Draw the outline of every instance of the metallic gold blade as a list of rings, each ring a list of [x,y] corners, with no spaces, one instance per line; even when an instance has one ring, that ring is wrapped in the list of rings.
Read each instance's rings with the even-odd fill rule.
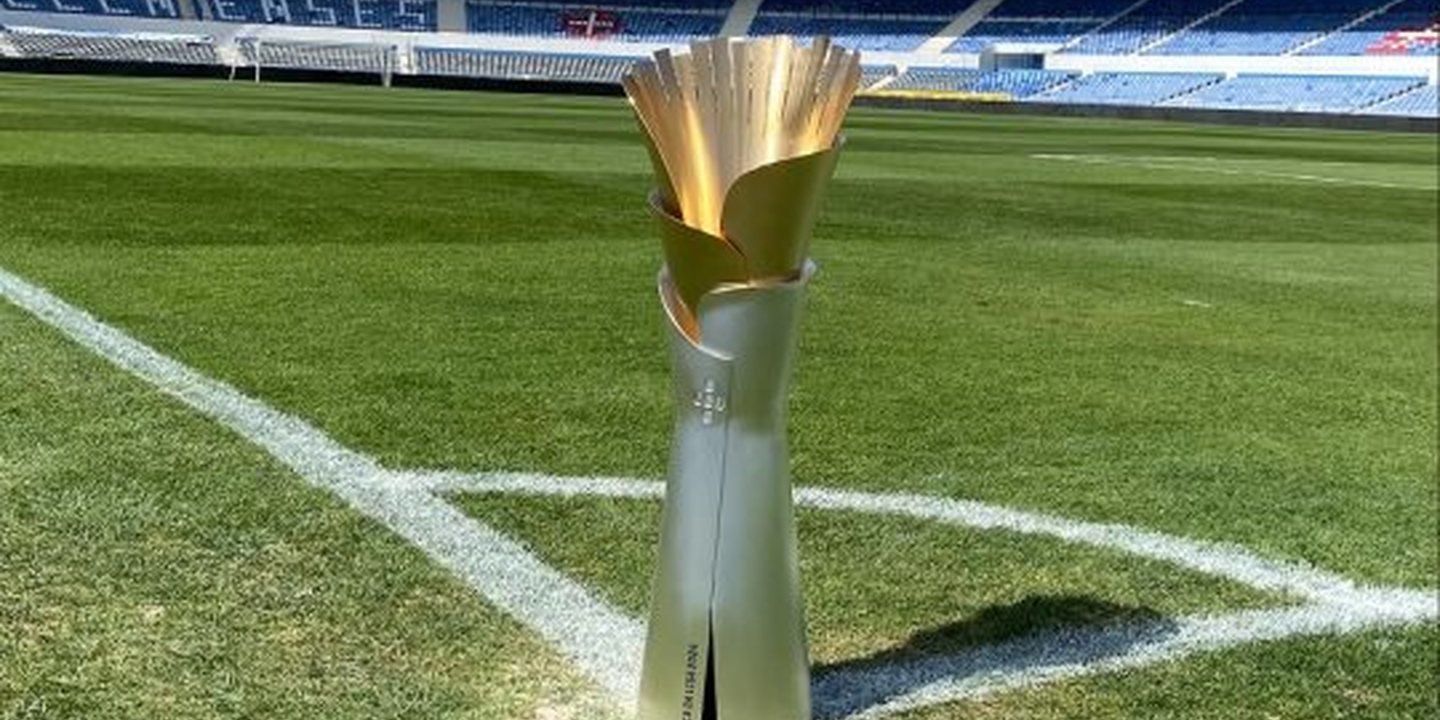
[[[693,43],[687,53],[657,52],[652,63],[638,63],[624,76],[623,85],[645,136],[658,184],[650,205],[662,225],[668,279],[675,299],[691,312],[702,296],[724,285],[782,281],[802,267],[825,184],[833,171],[840,144],[839,130],[860,80],[859,56],[819,36],[803,47],[787,36],[739,41],[723,38]]]
[[[718,148],[719,169],[727,188],[740,171],[737,128],[735,120],[736,98],[735,92],[736,78],[732,65],[732,47],[737,44],[720,38],[712,49],[714,67],[717,122],[715,134]]]
[[[762,166],[737,179],[727,195],[723,225],[725,237],[741,248],[750,279],[773,278],[789,278],[800,269],[808,254],[808,247],[826,187],[838,160],[840,145],[821,152],[790,158]]]
[[[658,194],[652,194],[650,200],[650,212],[660,226],[663,251],[671,279],[679,296],[689,309],[697,308],[701,297],[722,284],[747,281],[750,277],[745,261],[727,240],[700,231],[665,210]]]

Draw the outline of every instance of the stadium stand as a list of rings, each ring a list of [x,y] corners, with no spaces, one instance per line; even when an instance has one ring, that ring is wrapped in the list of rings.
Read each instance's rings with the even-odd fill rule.
[[[893,65],[863,65],[862,70],[861,85],[862,89],[872,88],[878,83],[898,74],[898,68]]]
[[[1355,25],[1333,34],[1322,41],[1303,50],[1303,55],[1334,56],[1374,54],[1404,54],[1433,56],[1440,52],[1440,3],[1435,0],[1403,0],[1388,5],[1385,10],[1367,18]]]
[[[578,37],[655,42],[683,42],[718,34],[730,7],[731,2],[706,2],[686,3],[661,0],[625,0],[624,5],[582,5],[541,2],[494,2],[487,0],[474,0],[465,5],[468,32],[533,37]]]
[[[810,13],[833,15],[893,15],[897,16],[940,15],[952,16],[967,8],[975,0],[763,0],[762,11],[786,12],[799,14]]]
[[[1252,75],[1242,75],[1221,83],[1201,88],[1195,92],[1164,102],[1169,106],[1292,112],[1347,113],[1372,105],[1420,86],[1426,82],[1424,78],[1353,77],[1335,76]]]
[[[263,67],[489,78],[614,83],[628,64],[651,49],[633,42],[676,44],[748,26],[750,34],[831,35],[838,43],[877,53],[863,69],[864,88],[915,94],[986,94],[1034,103],[1211,108],[1434,117],[1437,70],[1425,63],[1440,51],[1440,0],[983,0],[764,0],[743,5],[724,0],[335,0],[0,0],[0,52],[3,57],[198,64]],[[447,31],[469,30],[469,37],[425,35],[438,29],[443,9]]]
[[[45,29],[8,26],[0,28],[0,34],[11,51],[21,57],[151,63],[168,63],[190,65],[219,64],[212,37],[200,36],[131,33],[117,34],[98,32],[59,32]]]
[[[434,31],[437,27],[437,0],[200,0],[196,2],[204,18],[219,21],[258,24],[279,24],[321,27],[337,27],[426,31]]]
[[[1132,54],[1143,50],[1219,11],[1235,0],[1147,0],[1098,31],[1083,37],[1064,51],[1076,54]]]
[[[415,51],[416,67],[421,74],[519,80],[556,80],[578,82],[619,83],[622,73],[634,63],[634,58],[591,55],[545,55],[521,52],[490,51],[450,48],[417,47]]]
[[[949,19],[879,19],[840,17],[816,15],[786,15],[762,12],[756,18],[751,28],[751,35],[788,34],[807,39],[819,35],[829,35],[836,43],[859,50],[900,52],[914,50],[944,27]]]
[[[1440,92],[1440,88],[1435,85],[1425,85],[1408,92],[1365,108],[1361,112],[1367,114],[1440,118]]]
[[[945,27],[959,13],[968,7],[974,0],[942,0],[931,2],[920,0],[900,0],[896,2],[883,2],[879,0],[832,0],[828,2],[800,2],[796,0],[765,0],[750,29],[752,35],[788,34],[804,38],[827,34],[840,44],[861,50],[905,52],[914,50]]]
[[[971,93],[994,93],[1007,95],[1016,99],[1028,97],[1054,87],[1075,77],[1072,73],[1038,70],[1013,70],[983,71],[972,69],[941,67],[911,67],[886,87],[892,90],[917,90]]]
[[[948,47],[947,53],[979,53],[993,45],[1013,43],[1052,45],[1060,46],[1098,28],[1135,4],[1136,0],[1077,0],[1073,2],[1054,2],[1047,0],[1004,0],[989,15]]]
[[[1243,0],[1239,4],[1150,50],[1151,54],[1184,55],[1278,55],[1305,42],[1334,31],[1376,7],[1376,0],[1307,0],[1300,4],[1293,0]]]
[[[177,0],[0,0],[0,8],[17,11],[27,11],[66,14],[106,15],[124,17],[181,18]]]
[[[1028,98],[1033,101],[1072,104],[1093,104],[1139,106],[1155,105],[1169,99],[1224,80],[1223,75],[1195,73],[1119,73],[1105,72],[1087,75],[1042,94]]]

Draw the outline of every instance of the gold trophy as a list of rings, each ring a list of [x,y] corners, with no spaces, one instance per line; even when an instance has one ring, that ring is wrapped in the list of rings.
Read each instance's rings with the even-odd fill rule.
[[[688,55],[662,51],[629,71],[622,81],[644,131],[659,187],[649,196],[650,210],[660,225],[664,262],[657,284],[674,361],[676,417],[659,553],[640,691],[640,720],[811,720],[809,673],[784,422],[785,403],[803,294],[814,268],[807,255],[812,229],[843,140],[837,133],[860,81],[859,55],[819,38],[803,48],[788,36],[739,41],[723,38],[692,44]]]

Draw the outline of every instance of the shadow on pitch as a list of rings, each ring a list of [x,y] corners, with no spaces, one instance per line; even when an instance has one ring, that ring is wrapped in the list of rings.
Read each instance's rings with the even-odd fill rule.
[[[1046,665],[1087,664],[1125,653],[1137,645],[1161,640],[1177,631],[1175,623],[1150,608],[1119,605],[1087,596],[1039,595],[1008,605],[992,606],[967,619],[917,632],[904,644],[868,656],[813,667],[813,697],[816,719],[833,720],[873,707],[940,680],[960,682],[1020,675]]]

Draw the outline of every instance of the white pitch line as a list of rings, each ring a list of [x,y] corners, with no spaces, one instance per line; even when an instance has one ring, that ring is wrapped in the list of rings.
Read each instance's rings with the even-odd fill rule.
[[[634,703],[644,634],[642,623],[618,612],[502,534],[455,509],[436,493],[481,492],[658,499],[664,496],[662,483],[622,478],[565,478],[539,474],[388,471],[370,458],[343,447],[316,428],[183,365],[0,268],[0,295],[120,368],[148,382],[255,443],[315,485],[331,491],[413,543],[475,588],[481,595],[550,641],[627,707]],[[820,718],[877,718],[901,711],[1076,676],[1133,667],[1255,641],[1428,621],[1437,617],[1435,592],[1394,588],[1366,588],[1333,574],[1261,558],[1237,547],[1194,541],[1117,525],[1087,523],[974,502],[900,494],[888,495],[811,487],[797,489],[797,502],[805,507],[904,516],[970,527],[1049,536],[1161,560],[1256,587],[1306,597],[1310,603],[1296,607],[1047,633],[949,655],[833,671],[816,678],[816,706]]]
[[[1190,163],[1175,163],[1181,158],[1172,158],[1168,161],[1158,161],[1150,156],[1120,156],[1085,154],[1063,154],[1038,153],[1029,155],[1033,159],[1079,163],[1086,164],[1164,170],[1174,170],[1234,176],[1246,176],[1327,184],[1394,189],[1435,191],[1435,187],[1300,173],[1291,173],[1239,168],[1216,167]],[[1216,163],[1216,158],[1193,158],[1198,161]]]
[[[1404,623],[1352,612],[1332,606],[1311,604],[1272,610],[1254,610],[1214,616],[1188,616],[1172,620],[1048,632],[958,653],[845,673],[843,677],[824,677],[817,679],[817,716],[824,719],[872,720],[941,703],[977,699],[1007,691],[1096,674],[1131,669],[1256,642],[1344,633]],[[1413,618],[1406,622],[1420,622],[1425,618]],[[846,688],[860,689],[847,694]]]
[[[429,491],[391,482],[391,475],[372,459],[344,447],[313,426],[247,396],[231,386],[198,373],[0,267],[0,295],[123,370],[147,382],[259,446],[314,485],[329,490],[417,546],[437,562],[458,575],[490,602],[539,633],[617,698],[634,698],[643,644],[643,624],[601,601],[580,585],[538,559],[518,543],[461,512]]]
[[[1123,525],[1085,522],[978,502],[899,493],[875,493],[813,487],[796,488],[796,504],[816,509],[900,516],[984,530],[999,530],[1052,537],[1067,542],[1114,550],[1186,568],[1266,591],[1293,595],[1312,602],[1370,610],[1399,607],[1423,609],[1434,605],[1435,594],[1421,591],[1359,586],[1346,578],[1306,566],[1266,559],[1238,546],[1182,538]],[[430,487],[437,492],[454,493],[464,492],[567,496],[597,496],[642,499],[664,497],[663,482],[622,478],[571,478],[521,473],[408,472],[403,474],[404,482]]]
[[[1435,620],[1440,599],[1434,591],[1359,586],[1342,577],[1312,568],[1262,558],[1240,547],[1185,539],[1118,525],[1084,522],[969,501],[901,494],[883,494],[805,487],[796,489],[796,504],[814,509],[900,516],[984,530],[999,530],[1052,537],[1066,542],[1110,549],[1179,566],[1263,590],[1300,596],[1308,601],[1298,606],[1038,633],[1020,639],[956,653],[833,671],[814,678],[815,717],[825,720],[871,720],[943,702],[974,699],[999,692],[1098,673],[1136,667],[1265,640],[1336,633]],[[664,498],[663,482],[613,477],[565,477],[528,473],[405,472],[396,481],[445,493],[486,493],[570,497],[602,497],[648,500]]]

